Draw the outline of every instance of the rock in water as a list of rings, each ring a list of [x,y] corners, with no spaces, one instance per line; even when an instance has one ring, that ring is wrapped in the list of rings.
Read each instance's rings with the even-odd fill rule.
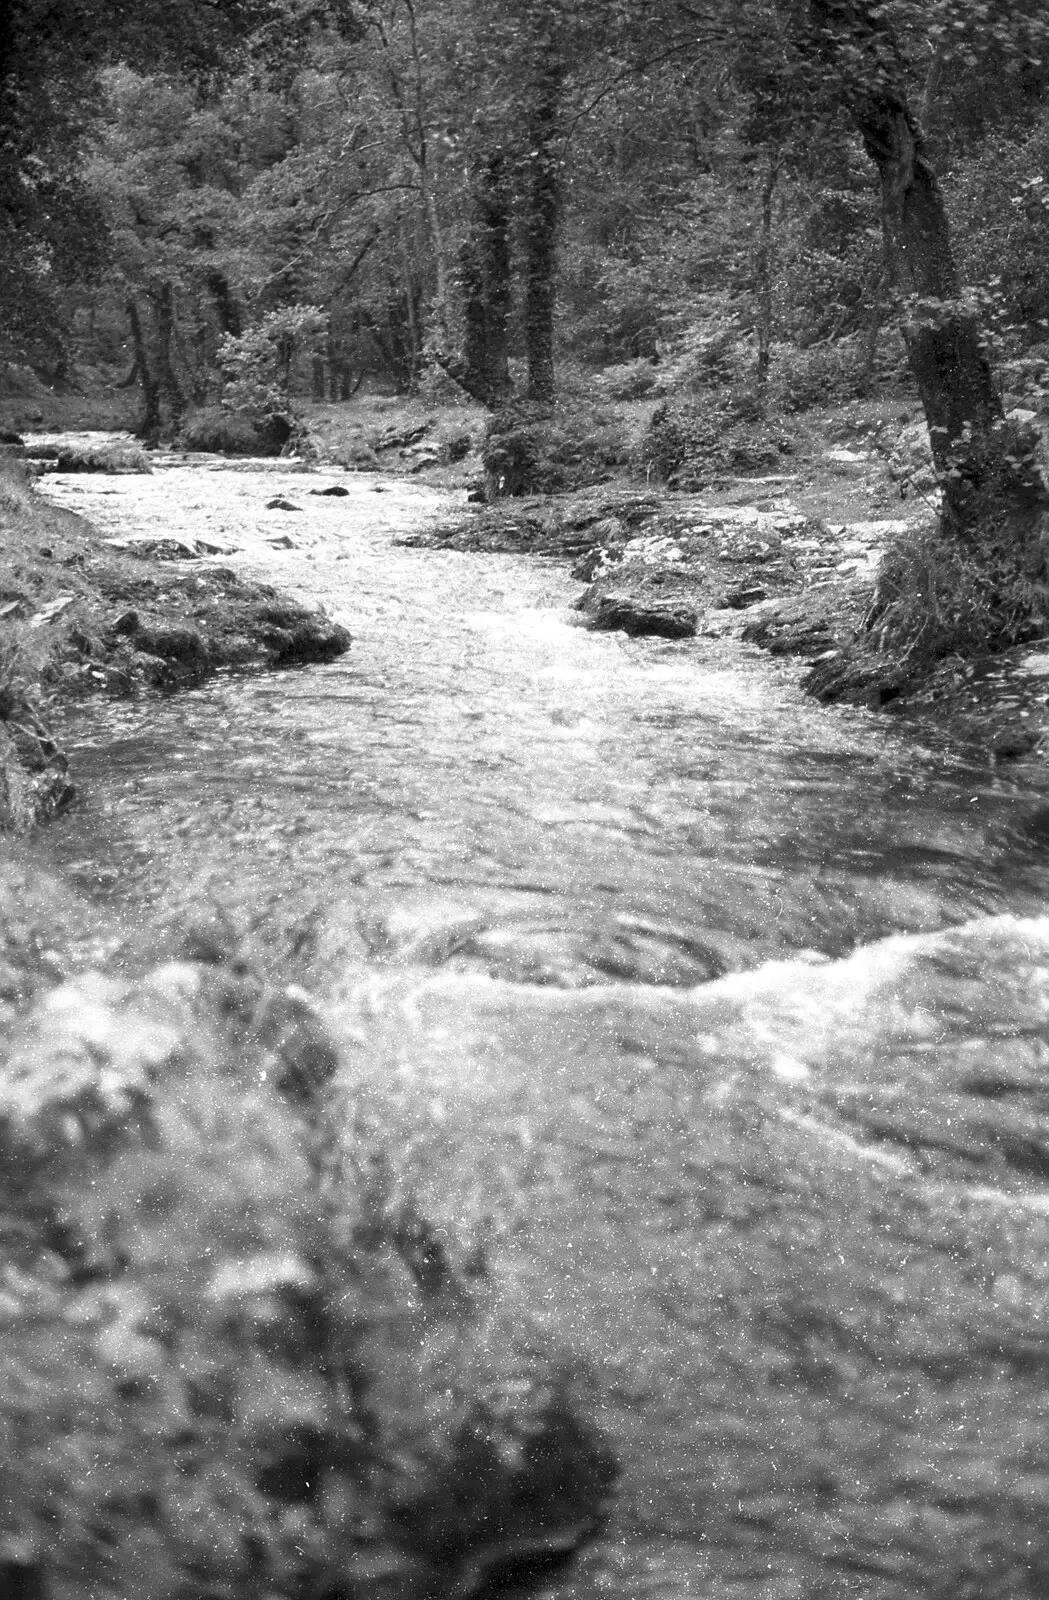
[[[693,637],[697,631],[698,615],[696,608],[680,601],[655,599],[613,592],[597,595],[592,610],[587,606],[587,626],[596,631],[622,631],[631,636],[658,636],[670,638]]]

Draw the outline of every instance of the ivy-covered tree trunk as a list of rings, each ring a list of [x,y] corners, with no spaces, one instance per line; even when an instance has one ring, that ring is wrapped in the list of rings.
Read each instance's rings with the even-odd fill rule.
[[[222,334],[240,337],[244,330],[241,308],[224,272],[217,268],[212,268],[205,274],[205,282],[213,302]]]
[[[890,268],[906,300],[903,333],[928,424],[935,467],[943,489],[943,526],[960,537],[978,540],[982,528],[1008,520],[1022,536],[1049,499],[1034,457],[1036,436],[1006,421],[977,311],[962,297],[942,194],[905,94],[895,41],[880,7],[861,0],[810,0],[824,49],[839,70],[848,111],[880,176],[884,235]]]
[[[759,393],[763,395],[767,386],[770,365],[773,322],[773,199],[781,165],[779,154],[774,151],[769,153],[761,194],[761,212],[757,247],[755,253],[756,325],[758,348],[755,377]]]
[[[524,330],[528,375],[528,399],[544,403],[552,402],[556,393],[554,362],[554,315],[556,300],[557,238],[561,204],[561,175],[556,143],[558,131],[561,78],[560,63],[556,60],[547,62],[539,78],[529,116],[527,186],[524,222],[524,261],[525,267]]]
[[[503,152],[497,151],[484,158],[474,190],[470,233],[462,249],[460,270],[463,304],[464,333],[461,372],[455,374],[467,392],[488,406],[507,398],[512,388],[509,367],[509,318],[511,303],[511,266],[509,236],[509,199]]]
[[[175,335],[175,319],[174,292],[170,283],[164,281],[150,297],[154,307],[156,330],[155,346],[156,350],[155,371],[163,399],[167,405],[171,423],[176,425],[186,409],[186,401],[175,370],[173,351]]]
[[[161,426],[161,403],[160,386],[152,369],[140,314],[135,300],[129,297],[126,307],[131,332],[134,355],[133,376],[137,377],[141,385],[143,406],[137,430],[140,437],[147,443],[155,443],[159,437]]]

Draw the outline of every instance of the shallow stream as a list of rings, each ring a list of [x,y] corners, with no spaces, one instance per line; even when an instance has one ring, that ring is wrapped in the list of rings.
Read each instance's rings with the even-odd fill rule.
[[[85,799],[51,831],[47,848],[77,886],[116,913],[131,945],[158,921],[220,905],[237,922],[325,926],[323,984],[366,1093],[401,1118],[427,1201],[458,1226],[488,1228],[500,1268],[536,1318],[596,1362],[626,1474],[609,1534],[551,1592],[575,1599],[926,1593],[845,1560],[899,1449],[900,1409],[927,1403],[889,1382],[861,1420],[835,1389],[840,1438],[820,1409],[828,1391],[802,1402],[732,1336],[740,1304],[784,1305],[820,1275],[853,1224],[866,1267],[847,1292],[861,1298],[885,1277],[887,1258],[866,1187],[851,1219],[846,1188],[812,1200],[814,1145],[784,1142],[777,1089],[813,1071],[792,1007],[814,971],[895,932],[927,934],[1006,911],[1039,917],[1049,895],[1049,856],[1034,824],[1042,796],[885,716],[813,707],[797,691],[796,673],[727,638],[669,642],[584,632],[569,607],[579,587],[558,567],[524,559],[404,549],[394,542],[448,509],[447,498],[416,484],[345,477],[346,498],[309,497],[324,475],[165,467],[149,478],[46,480],[46,491],[115,536],[149,531],[227,542],[226,562],[327,606],[354,634],[351,653],[331,665],[246,678],[227,675],[179,696],[77,707],[72,758]],[[937,1411],[914,1423],[909,1444],[936,1474],[967,1427],[977,1454],[1008,1428],[1013,1401],[1000,1393],[994,1415]],[[689,987],[723,971],[755,974],[715,983],[716,1015]],[[759,1191],[779,1198],[756,1212],[736,1200]],[[944,1245],[935,1272],[963,1256]],[[896,1191],[878,1200],[896,1218]],[[774,1070],[754,1087],[760,1059]],[[279,496],[299,510],[266,509]]]

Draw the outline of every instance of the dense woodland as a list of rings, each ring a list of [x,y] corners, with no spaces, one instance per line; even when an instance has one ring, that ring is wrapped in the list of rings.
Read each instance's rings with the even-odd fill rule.
[[[909,367],[929,420],[949,519],[962,528],[987,501],[1042,502],[1029,433],[1003,424],[1001,361],[1013,361],[1009,386],[1036,400],[1049,326],[1049,21],[1040,0],[508,0],[190,0],[110,6],[95,0],[13,0],[3,23],[0,291],[5,355],[63,385],[115,374],[141,390],[141,432],[205,444],[246,417],[287,432],[296,394],[348,401],[363,383],[405,392],[445,384],[493,406],[516,394],[547,405],[589,370],[615,368],[619,394],[713,390],[720,406],[752,417],[869,392]]]

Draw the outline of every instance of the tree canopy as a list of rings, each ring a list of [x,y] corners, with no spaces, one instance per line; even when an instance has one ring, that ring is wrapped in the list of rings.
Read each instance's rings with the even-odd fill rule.
[[[563,363],[695,362],[802,401],[807,383],[867,386],[905,345],[931,422],[945,431],[940,469],[973,478],[957,453],[962,424],[978,412],[984,434],[1001,420],[991,356],[1018,357],[1049,334],[1049,289],[1041,266],[1049,240],[1049,21],[1040,0],[441,0],[200,0],[103,6],[100,0],[13,0],[0,22],[0,263],[6,353],[60,370],[76,359],[126,364],[148,389],[149,430],[172,428],[189,409],[222,401],[240,340],[268,327],[294,384],[339,399],[369,379],[408,389],[440,373],[489,404],[519,390],[549,404]],[[949,404],[937,365],[948,345],[960,378]]]

